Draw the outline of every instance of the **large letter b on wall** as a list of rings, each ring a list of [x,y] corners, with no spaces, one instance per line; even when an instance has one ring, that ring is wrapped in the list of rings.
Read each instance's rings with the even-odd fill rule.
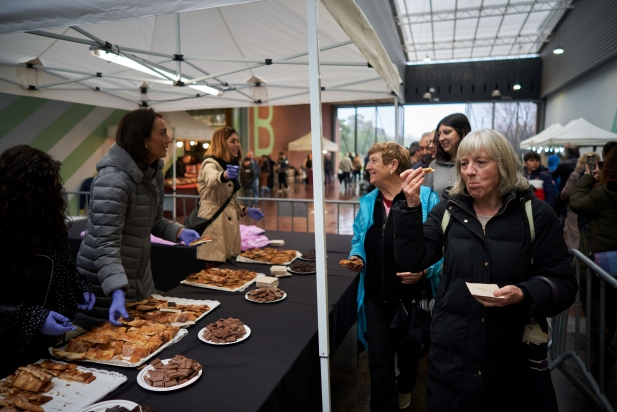
[[[268,106],[268,116],[265,118],[259,118],[259,107],[255,106],[253,109],[253,119],[254,129],[253,133],[254,139],[254,152],[256,157],[271,154],[274,146],[274,132],[271,123],[273,118],[274,110],[273,106]],[[265,129],[268,135],[268,143],[267,147],[261,147],[259,143],[260,141],[260,129]]]

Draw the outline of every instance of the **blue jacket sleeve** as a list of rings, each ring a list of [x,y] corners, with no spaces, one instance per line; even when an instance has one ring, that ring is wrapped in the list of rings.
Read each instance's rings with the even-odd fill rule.
[[[368,228],[364,226],[364,219],[365,221],[364,213],[366,213],[361,205],[354,221],[353,228],[353,235],[351,243],[351,248],[350,252],[349,257],[354,256],[359,256],[366,264],[366,255],[364,249],[363,241],[363,237]]]

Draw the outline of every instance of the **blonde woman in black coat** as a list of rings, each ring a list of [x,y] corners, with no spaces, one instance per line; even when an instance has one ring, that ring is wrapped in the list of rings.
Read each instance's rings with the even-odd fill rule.
[[[530,384],[532,375],[526,351],[521,341],[526,320],[530,315],[539,319],[555,316],[573,303],[577,287],[557,217],[550,206],[535,197],[522,173],[522,168],[516,154],[504,136],[492,130],[470,132],[460,144],[456,159],[456,179],[453,188],[445,192],[443,201],[433,208],[423,226],[419,191],[425,177],[422,169],[408,170],[400,176],[406,199],[393,206],[396,262],[401,270],[416,272],[433,264],[444,256],[443,275],[437,291],[437,305],[431,329],[427,391],[427,402],[431,411],[531,411],[537,407]],[[497,299],[485,299],[472,296],[465,282],[499,285],[494,294]],[[529,200],[536,234],[533,242],[525,208]],[[444,235],[442,227],[446,210],[450,216]]]

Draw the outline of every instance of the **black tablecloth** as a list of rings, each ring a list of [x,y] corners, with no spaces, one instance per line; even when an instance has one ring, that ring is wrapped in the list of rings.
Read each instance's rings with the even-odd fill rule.
[[[275,304],[258,304],[247,301],[244,296],[246,292],[235,293],[203,289],[177,284],[188,275],[203,268],[203,263],[196,260],[194,249],[181,246],[152,246],[152,268],[157,289],[166,291],[166,295],[184,298],[217,300],[222,304],[188,330],[189,334],[176,344],[162,352],[159,356],[162,360],[180,354],[199,361],[204,367],[203,375],[195,384],[177,391],[165,392],[151,392],[138,386],[135,379],[138,373],[134,368],[120,368],[101,365],[103,369],[116,370],[128,376],[128,382],[105,399],[126,399],[153,407],[158,411],[208,410],[213,411],[288,411],[319,410],[321,405],[317,332],[316,280],[314,275],[297,275],[287,278],[281,278],[279,287],[287,293],[287,299]],[[330,336],[331,354],[335,351],[356,320],[356,301],[357,275],[338,265],[339,260],[347,257],[350,244],[350,236],[327,235]],[[252,334],[246,341],[230,346],[214,346],[203,343],[198,338],[198,332],[209,323],[229,316],[238,318],[251,328]],[[285,239],[285,248],[304,250],[313,248],[315,236],[311,233],[267,232],[269,239]],[[79,233],[86,225],[77,221],[70,230],[71,246],[75,253],[79,245]],[[269,265],[234,263],[222,267],[239,267],[269,274]]]

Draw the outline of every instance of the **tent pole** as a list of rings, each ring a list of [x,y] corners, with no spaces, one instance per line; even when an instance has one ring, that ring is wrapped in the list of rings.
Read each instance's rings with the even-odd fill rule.
[[[173,156],[172,161],[173,161],[172,165],[173,171],[173,182],[172,191],[174,196],[177,194],[176,192],[177,186],[176,179],[177,169],[176,171],[177,153],[176,138],[175,127],[173,133],[172,143],[173,147]],[[172,213],[172,217],[175,221],[177,216],[176,205],[176,198],[174,197],[173,200]]]
[[[175,17],[176,33],[176,51],[177,55],[181,55],[181,39],[180,34],[181,36],[180,29],[180,14],[176,13]],[[181,60],[179,59],[176,61],[177,65],[177,75],[176,80],[179,81],[181,80]]]
[[[398,98],[396,95],[394,98],[395,122],[395,142],[399,144],[403,144],[405,142],[401,142],[400,139],[399,127],[400,123],[399,112],[399,103]]]
[[[319,54],[318,16],[318,0],[307,0],[307,22],[309,69],[310,103],[313,165],[314,223],[315,235],[317,298],[318,331],[319,351],[321,375],[322,412],[330,412],[330,384],[329,361],[329,318],[328,291],[326,259],[324,181],[322,142],[321,84],[320,79]]]

